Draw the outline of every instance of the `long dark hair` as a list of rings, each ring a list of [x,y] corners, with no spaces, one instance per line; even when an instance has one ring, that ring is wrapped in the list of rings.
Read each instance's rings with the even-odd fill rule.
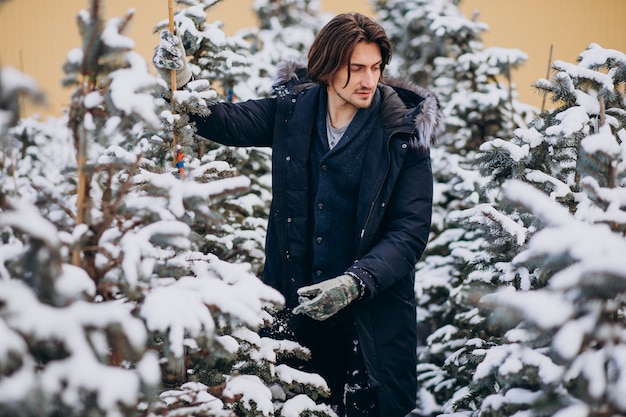
[[[311,80],[321,85],[328,85],[338,71],[344,66],[348,64],[357,43],[363,41],[375,43],[379,46],[382,58],[381,75],[391,58],[392,50],[390,41],[383,28],[375,20],[358,13],[339,14],[326,24],[320,31],[313,42],[308,55],[308,74]],[[350,70],[348,66],[348,81],[350,78]]]

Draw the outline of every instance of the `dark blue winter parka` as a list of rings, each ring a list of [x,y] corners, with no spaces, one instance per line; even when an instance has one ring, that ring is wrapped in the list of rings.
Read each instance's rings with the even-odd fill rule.
[[[366,287],[366,297],[353,303],[358,335],[362,348],[371,385],[376,388],[381,417],[403,417],[414,408],[417,388],[416,369],[417,326],[414,285],[415,267],[425,248],[429,236],[432,207],[433,182],[428,148],[443,128],[442,115],[437,98],[432,94],[415,86],[393,86],[386,82],[379,85],[382,136],[368,138],[358,198],[356,243],[357,251],[354,264],[346,270],[360,276]],[[200,136],[228,146],[272,147],[272,187],[273,197],[268,222],[264,282],[277,289],[285,296],[287,309],[291,310],[297,303],[296,289],[309,284],[311,217],[309,183],[310,168],[309,151],[316,124],[321,88],[307,79],[305,70],[292,62],[280,67],[272,97],[236,103],[221,103],[211,108],[211,113],[208,117],[191,116]]]

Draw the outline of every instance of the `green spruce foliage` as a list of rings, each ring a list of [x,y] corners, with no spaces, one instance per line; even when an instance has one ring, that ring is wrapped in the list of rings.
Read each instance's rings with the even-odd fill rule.
[[[624,53],[593,44],[581,54],[577,64],[555,61],[552,80],[539,80],[536,86],[550,95],[556,106],[532,121],[527,128],[518,129],[510,140],[495,139],[484,144],[479,155],[480,170],[487,180],[487,189],[498,196],[494,202],[460,212],[458,216],[482,240],[480,261],[470,268],[466,279],[454,289],[455,293],[469,295],[457,311],[457,323],[447,343],[457,349],[439,366],[423,365],[430,370],[425,381],[436,399],[441,391],[434,381],[449,381],[454,393],[449,401],[440,403],[444,415],[473,415],[496,416],[523,413],[530,416],[617,415],[625,412],[624,402],[618,393],[622,388],[621,376],[626,372],[622,361],[624,292],[623,237],[624,218],[625,120],[624,92],[626,61]],[[431,339],[427,352],[436,347]]]

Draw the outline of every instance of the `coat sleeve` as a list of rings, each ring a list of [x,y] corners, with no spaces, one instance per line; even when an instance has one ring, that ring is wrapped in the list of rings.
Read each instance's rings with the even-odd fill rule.
[[[369,250],[350,267],[347,272],[359,276],[365,285],[367,298],[371,297],[414,273],[415,265],[421,257],[429,238],[432,214],[433,184],[432,171],[428,151],[412,151],[407,156],[397,177],[388,201],[376,201],[376,207],[386,207],[381,221]]]
[[[195,123],[198,135],[205,138],[227,146],[271,146],[273,134],[276,104],[274,98],[255,99],[239,103],[232,103],[222,102],[210,107],[211,114],[205,117],[196,115],[190,115],[190,120]]]

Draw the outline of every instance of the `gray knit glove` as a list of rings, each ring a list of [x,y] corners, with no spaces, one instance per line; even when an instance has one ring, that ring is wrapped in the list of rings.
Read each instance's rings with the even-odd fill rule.
[[[153,58],[153,62],[158,73],[166,82],[171,89],[171,70],[176,70],[176,86],[179,88],[187,84],[192,76],[191,68],[188,64],[185,51],[182,45],[182,42],[179,37],[173,34],[168,30],[163,30],[160,34],[160,42],[155,51]]]
[[[300,288],[297,292],[299,296],[299,305],[294,308],[293,314],[305,314],[316,320],[322,321],[327,319],[332,316],[355,300],[359,298],[361,293],[361,286],[355,277],[348,275],[341,275],[341,276],[318,283],[313,285]]]

